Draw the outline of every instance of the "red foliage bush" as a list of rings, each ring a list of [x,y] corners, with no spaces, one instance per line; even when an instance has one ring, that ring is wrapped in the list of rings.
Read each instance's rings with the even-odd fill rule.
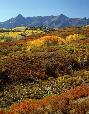
[[[89,108],[89,101],[87,100],[82,101],[84,102],[77,102],[77,99],[75,98],[80,98],[80,100],[82,96],[83,98],[89,96],[89,87],[86,85],[83,84],[79,86],[71,89],[66,92],[65,92],[58,96],[50,96],[40,100],[26,100],[22,102],[19,104],[13,104],[10,108],[11,111],[7,114],[19,114],[23,113],[30,114],[28,113],[35,114],[37,113],[35,112],[40,112],[42,114],[46,114],[44,113],[48,111],[49,112],[55,111],[55,112],[59,110],[63,112],[65,112],[71,109],[75,109],[74,110],[78,112],[76,113],[81,113],[81,114]]]
[[[81,86],[77,86],[76,88],[71,88],[73,89],[68,90],[64,93],[61,95],[66,97],[73,100],[74,99],[75,99],[88,96],[89,94],[89,86],[85,85],[86,84],[81,84]]]
[[[54,72],[54,73],[53,77],[57,77],[54,75],[59,75],[55,73],[57,72],[56,71],[60,72],[60,65],[65,66],[62,70],[64,71],[64,73],[68,71],[66,70],[69,63],[69,58],[70,60],[69,54],[68,57],[66,53],[65,52],[64,54],[62,50],[60,50],[60,53],[54,52],[56,53],[51,53],[47,52],[47,53],[41,55],[39,54],[35,54],[29,55],[26,53],[25,53],[18,55],[7,56],[6,58],[2,58],[0,61],[1,62],[0,67],[0,69],[8,70],[9,76],[13,81],[24,80],[29,79],[31,77],[35,77],[33,78],[37,77],[43,79],[44,79],[46,78],[51,76],[49,74],[51,73],[51,75],[53,70]],[[47,73],[46,72],[46,71],[48,67],[51,70],[47,71],[48,72],[50,73]],[[55,66],[56,64],[56,68]]]
[[[5,114],[4,110],[0,109],[0,114]]]

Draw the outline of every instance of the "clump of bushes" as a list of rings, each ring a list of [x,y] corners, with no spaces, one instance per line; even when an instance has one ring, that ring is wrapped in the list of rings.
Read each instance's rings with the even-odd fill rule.
[[[76,112],[76,113],[80,113],[82,114],[83,111],[84,113],[88,111],[89,107],[88,97],[89,95],[89,87],[86,85],[83,84],[81,85],[66,91],[60,95],[56,96],[51,96],[44,98],[40,100],[35,100],[29,99],[25,100],[18,104],[13,104],[12,107],[11,105],[9,109],[11,110],[6,112],[8,114],[18,114],[25,113],[23,114],[27,113],[38,114],[38,113],[42,114],[43,112],[43,114],[48,113],[61,113],[65,114],[66,113],[71,114],[71,112],[75,112],[73,114]],[[2,111],[1,109],[2,114],[4,113],[3,109]]]
[[[69,50],[69,46],[68,49],[68,50],[60,47],[58,51],[58,49],[55,51],[50,52],[50,51],[45,52],[41,53],[20,53],[16,55],[9,55],[5,57],[1,57],[0,63],[1,75],[3,71],[4,68],[4,71],[8,71],[8,74],[11,79],[13,82],[18,80],[22,81],[25,80],[29,80],[30,78],[34,78],[47,79],[49,77],[57,77],[61,75],[71,75],[71,77],[74,73],[74,72],[85,68],[88,69],[89,63],[88,65],[89,60],[88,59],[89,57],[88,52],[86,53],[87,50],[76,50],[76,48],[73,52],[67,51]]]

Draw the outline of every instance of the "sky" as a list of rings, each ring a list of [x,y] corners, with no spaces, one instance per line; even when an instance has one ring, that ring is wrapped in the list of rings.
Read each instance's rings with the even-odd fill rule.
[[[85,17],[89,18],[89,0],[0,0],[0,21],[2,21],[2,22],[10,18],[15,17],[19,14],[21,14],[26,17],[38,16],[42,16],[57,15],[63,14],[69,17],[74,17],[72,18],[81,17],[79,18]]]

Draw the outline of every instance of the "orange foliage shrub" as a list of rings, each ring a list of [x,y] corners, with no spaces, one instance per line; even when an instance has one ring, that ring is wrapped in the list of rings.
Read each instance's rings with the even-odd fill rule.
[[[78,86],[73,89],[73,88],[69,90],[66,92],[65,92],[58,96],[50,96],[40,100],[26,100],[22,102],[19,104],[13,104],[10,108],[11,111],[7,113],[10,114],[19,114],[23,113],[30,114],[28,113],[32,114],[36,114],[38,112],[42,113],[40,114],[45,114],[45,112],[49,112],[52,113],[54,111],[55,112],[59,110],[62,112],[65,112],[69,110],[76,110],[73,112],[77,111],[75,112],[83,114],[85,110],[86,111],[89,107],[89,101],[87,100],[86,100],[82,102],[77,102],[77,99],[75,98],[80,98],[81,100],[81,97],[85,98],[85,100],[88,95],[89,97],[89,87],[87,85],[81,84],[83,85]]]
[[[73,100],[74,99],[88,96],[89,94],[89,87],[87,85],[81,84],[81,86],[77,86],[76,88],[71,88],[73,89],[67,90],[64,94],[63,92],[62,96],[66,96],[68,98]]]
[[[55,35],[51,35],[53,36],[45,36],[41,37],[38,39],[36,39],[32,41],[29,40],[27,43],[27,51],[35,47],[46,46],[52,46],[61,44],[65,44],[65,40],[62,38]]]
[[[0,114],[5,114],[4,110],[0,109]]]
[[[8,72],[7,77],[9,74],[9,77],[14,81],[12,82],[16,81],[20,80],[21,81],[30,79],[28,78],[33,78],[37,77],[43,79],[44,79],[51,76],[53,77],[58,76],[57,72],[55,71],[59,70],[60,72],[60,66],[65,66],[66,64],[66,67],[63,67],[64,73],[68,71],[64,70],[66,69],[68,64],[69,64],[70,55],[68,55],[65,53],[60,49],[60,53],[54,52],[56,53],[45,53],[45,54],[43,53],[42,55],[38,54],[31,54],[31,55],[27,53],[25,53],[17,55],[6,56],[1,58],[0,63],[1,61],[0,66],[0,70],[1,74],[4,70],[5,73],[7,69]]]

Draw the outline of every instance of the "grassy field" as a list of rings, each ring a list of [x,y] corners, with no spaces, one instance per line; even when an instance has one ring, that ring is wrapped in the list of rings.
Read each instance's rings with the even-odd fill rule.
[[[4,32],[0,32],[0,42],[13,42],[17,40],[22,39],[25,37],[32,35],[35,35],[43,33],[43,31],[39,29],[37,30],[17,30],[19,31],[13,30]],[[21,29],[21,28],[20,27],[20,29]]]

